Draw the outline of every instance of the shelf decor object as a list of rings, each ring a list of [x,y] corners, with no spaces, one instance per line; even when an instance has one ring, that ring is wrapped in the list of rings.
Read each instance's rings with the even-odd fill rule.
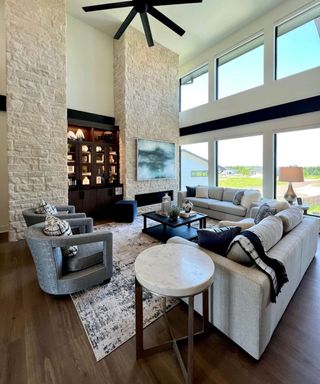
[[[297,197],[294,191],[292,186],[292,182],[302,182],[304,181],[303,168],[301,167],[295,166],[291,166],[289,167],[280,167],[279,172],[279,181],[288,182],[289,182],[288,189],[285,194],[284,197],[286,201],[290,204],[293,204]]]

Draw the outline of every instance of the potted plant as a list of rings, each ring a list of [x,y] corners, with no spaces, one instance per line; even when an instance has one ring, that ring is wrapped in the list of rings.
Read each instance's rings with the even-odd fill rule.
[[[176,206],[173,206],[169,211],[169,217],[171,221],[176,221],[178,219],[180,211],[180,208]]]

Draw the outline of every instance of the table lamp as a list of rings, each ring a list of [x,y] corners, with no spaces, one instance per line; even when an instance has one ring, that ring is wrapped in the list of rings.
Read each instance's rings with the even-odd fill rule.
[[[287,201],[289,204],[293,204],[297,197],[294,191],[292,186],[292,182],[303,182],[304,180],[303,169],[302,167],[294,166],[291,166],[287,167],[280,167],[279,172],[279,181],[289,182],[288,189],[285,194],[284,197]]]

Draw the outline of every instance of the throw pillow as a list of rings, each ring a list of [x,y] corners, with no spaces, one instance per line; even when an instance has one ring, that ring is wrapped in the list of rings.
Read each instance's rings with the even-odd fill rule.
[[[44,200],[42,200],[38,207],[35,209],[35,213],[42,214],[46,214],[44,213],[51,214],[56,214],[57,212],[57,210],[55,206],[49,204]]]
[[[235,236],[236,236],[240,233],[241,229],[240,227],[221,227],[223,228],[200,229],[198,231],[198,244],[202,247],[219,254],[225,256],[227,250],[229,245]]]
[[[297,207],[291,207],[276,214],[276,217],[278,217],[282,220],[283,226],[283,231],[285,234],[289,232],[299,224],[302,222],[303,218],[303,211],[301,208]]]
[[[248,209],[250,208],[252,203],[260,200],[261,199],[261,195],[260,191],[256,190],[246,190],[245,189],[244,194],[241,200],[241,205]]]
[[[248,229],[255,225],[254,220],[255,219],[250,218],[246,218],[239,221],[232,221],[224,220],[219,222],[218,225],[219,228],[227,226],[237,226],[241,228],[241,231]]]
[[[197,186],[196,188],[196,192],[195,197],[198,198],[208,198],[208,187],[202,186]]]
[[[46,217],[45,224],[43,230],[44,234],[50,236],[70,236],[72,235],[72,231],[70,226],[68,222],[64,220],[62,220],[52,215],[47,215]],[[66,247],[62,247],[61,249],[63,256],[67,257],[71,257],[75,256],[79,248],[75,245],[72,246]]]
[[[187,186],[186,187],[187,192],[186,196],[189,197],[195,197],[196,193],[196,189],[195,187]]]
[[[242,198],[244,194],[244,191],[237,191],[234,196],[233,201],[232,201],[234,205],[240,205],[241,203]]]
[[[257,224],[265,218],[269,216],[275,215],[277,212],[276,208],[271,208],[268,203],[263,203],[259,208],[254,220],[254,223]]]
[[[283,210],[290,208],[290,204],[286,201],[269,200],[267,203],[271,208],[275,208],[277,211],[277,213]]]

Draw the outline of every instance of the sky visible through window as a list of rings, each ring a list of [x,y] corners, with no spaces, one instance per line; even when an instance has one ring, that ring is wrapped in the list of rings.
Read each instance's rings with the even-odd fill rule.
[[[316,67],[320,65],[320,18],[318,18],[290,31],[287,33],[277,38],[277,79],[295,74]],[[317,20],[319,27],[317,28],[316,20]]]
[[[278,79],[298,73],[315,67],[320,66],[320,18],[309,22],[288,32],[277,38],[277,77]],[[263,84],[263,52],[264,46],[260,46],[238,57],[223,65],[219,69],[219,90],[218,95],[219,99]],[[194,84],[187,85],[182,87],[183,97],[181,100],[181,111],[189,109],[202,104],[208,103],[208,73],[195,79]]]

